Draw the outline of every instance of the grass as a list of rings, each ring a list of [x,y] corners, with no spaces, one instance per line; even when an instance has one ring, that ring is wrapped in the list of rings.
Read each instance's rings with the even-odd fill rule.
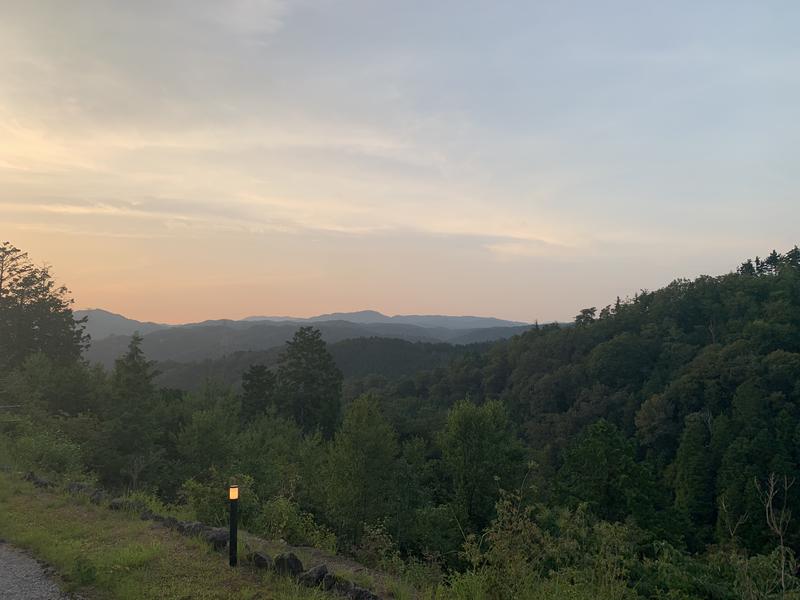
[[[291,580],[245,567],[228,568],[226,554],[214,552],[202,541],[185,537],[123,512],[116,512],[90,504],[83,498],[42,491],[10,474],[0,472],[0,537],[53,566],[60,573],[65,590],[78,592],[91,600],[141,600],[150,598],[168,600],[244,599],[273,600],[330,599],[329,594],[301,587]]]

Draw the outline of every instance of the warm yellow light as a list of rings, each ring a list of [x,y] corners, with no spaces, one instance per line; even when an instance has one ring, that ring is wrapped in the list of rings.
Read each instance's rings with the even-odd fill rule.
[[[232,500],[238,500],[239,496],[239,490],[238,485],[231,485],[229,488],[229,499]]]

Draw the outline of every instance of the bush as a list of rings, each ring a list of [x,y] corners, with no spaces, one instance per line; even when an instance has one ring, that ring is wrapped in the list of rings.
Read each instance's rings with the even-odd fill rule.
[[[253,524],[250,530],[269,539],[282,539],[291,544],[298,545],[309,545],[324,549],[332,553],[336,553],[336,535],[327,528],[316,523],[312,515],[301,510],[297,503],[283,496],[279,496],[263,503],[258,517]]]
[[[239,501],[239,517],[241,525],[248,529],[252,529],[251,525],[259,523],[260,503],[254,492],[253,479],[248,475],[235,475],[228,477],[221,476],[214,468],[210,470],[208,481],[199,481],[193,478],[186,481],[182,486],[181,495],[185,500],[196,519],[202,523],[214,526],[222,526],[228,523],[229,513],[228,486],[232,483],[236,483],[239,487],[240,492]]]
[[[35,470],[66,477],[80,478],[84,471],[82,451],[80,446],[66,437],[61,431],[50,426],[44,425],[37,426],[28,420],[24,420],[5,433],[0,434],[0,447],[5,447],[14,466],[24,470]]]

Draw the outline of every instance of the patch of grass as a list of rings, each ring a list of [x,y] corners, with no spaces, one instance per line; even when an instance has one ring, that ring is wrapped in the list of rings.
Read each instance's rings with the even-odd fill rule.
[[[351,581],[356,585],[369,589],[375,589],[375,582],[372,577],[364,573],[355,573],[337,572],[337,575]]]
[[[125,514],[98,507],[74,497],[41,491],[12,475],[0,473],[0,537],[51,564],[62,576],[65,587],[93,599],[130,600],[156,599],[171,600],[251,599],[272,600],[331,599],[326,593],[301,587],[291,580],[244,567],[232,569],[227,566],[227,554],[216,553],[200,540],[188,538]]]

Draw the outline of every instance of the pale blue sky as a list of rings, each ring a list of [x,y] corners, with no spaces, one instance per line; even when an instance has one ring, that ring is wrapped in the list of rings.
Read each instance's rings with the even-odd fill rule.
[[[0,2],[0,235],[52,264],[83,306],[100,306],[142,318],[171,321],[270,313],[301,315],[372,307],[390,313],[426,312],[493,315],[524,320],[568,319],[581,308],[665,284],[676,277],[725,272],[747,257],[800,242],[797,149],[800,138],[800,4],[793,2],[441,2],[256,1],[28,2]]]

